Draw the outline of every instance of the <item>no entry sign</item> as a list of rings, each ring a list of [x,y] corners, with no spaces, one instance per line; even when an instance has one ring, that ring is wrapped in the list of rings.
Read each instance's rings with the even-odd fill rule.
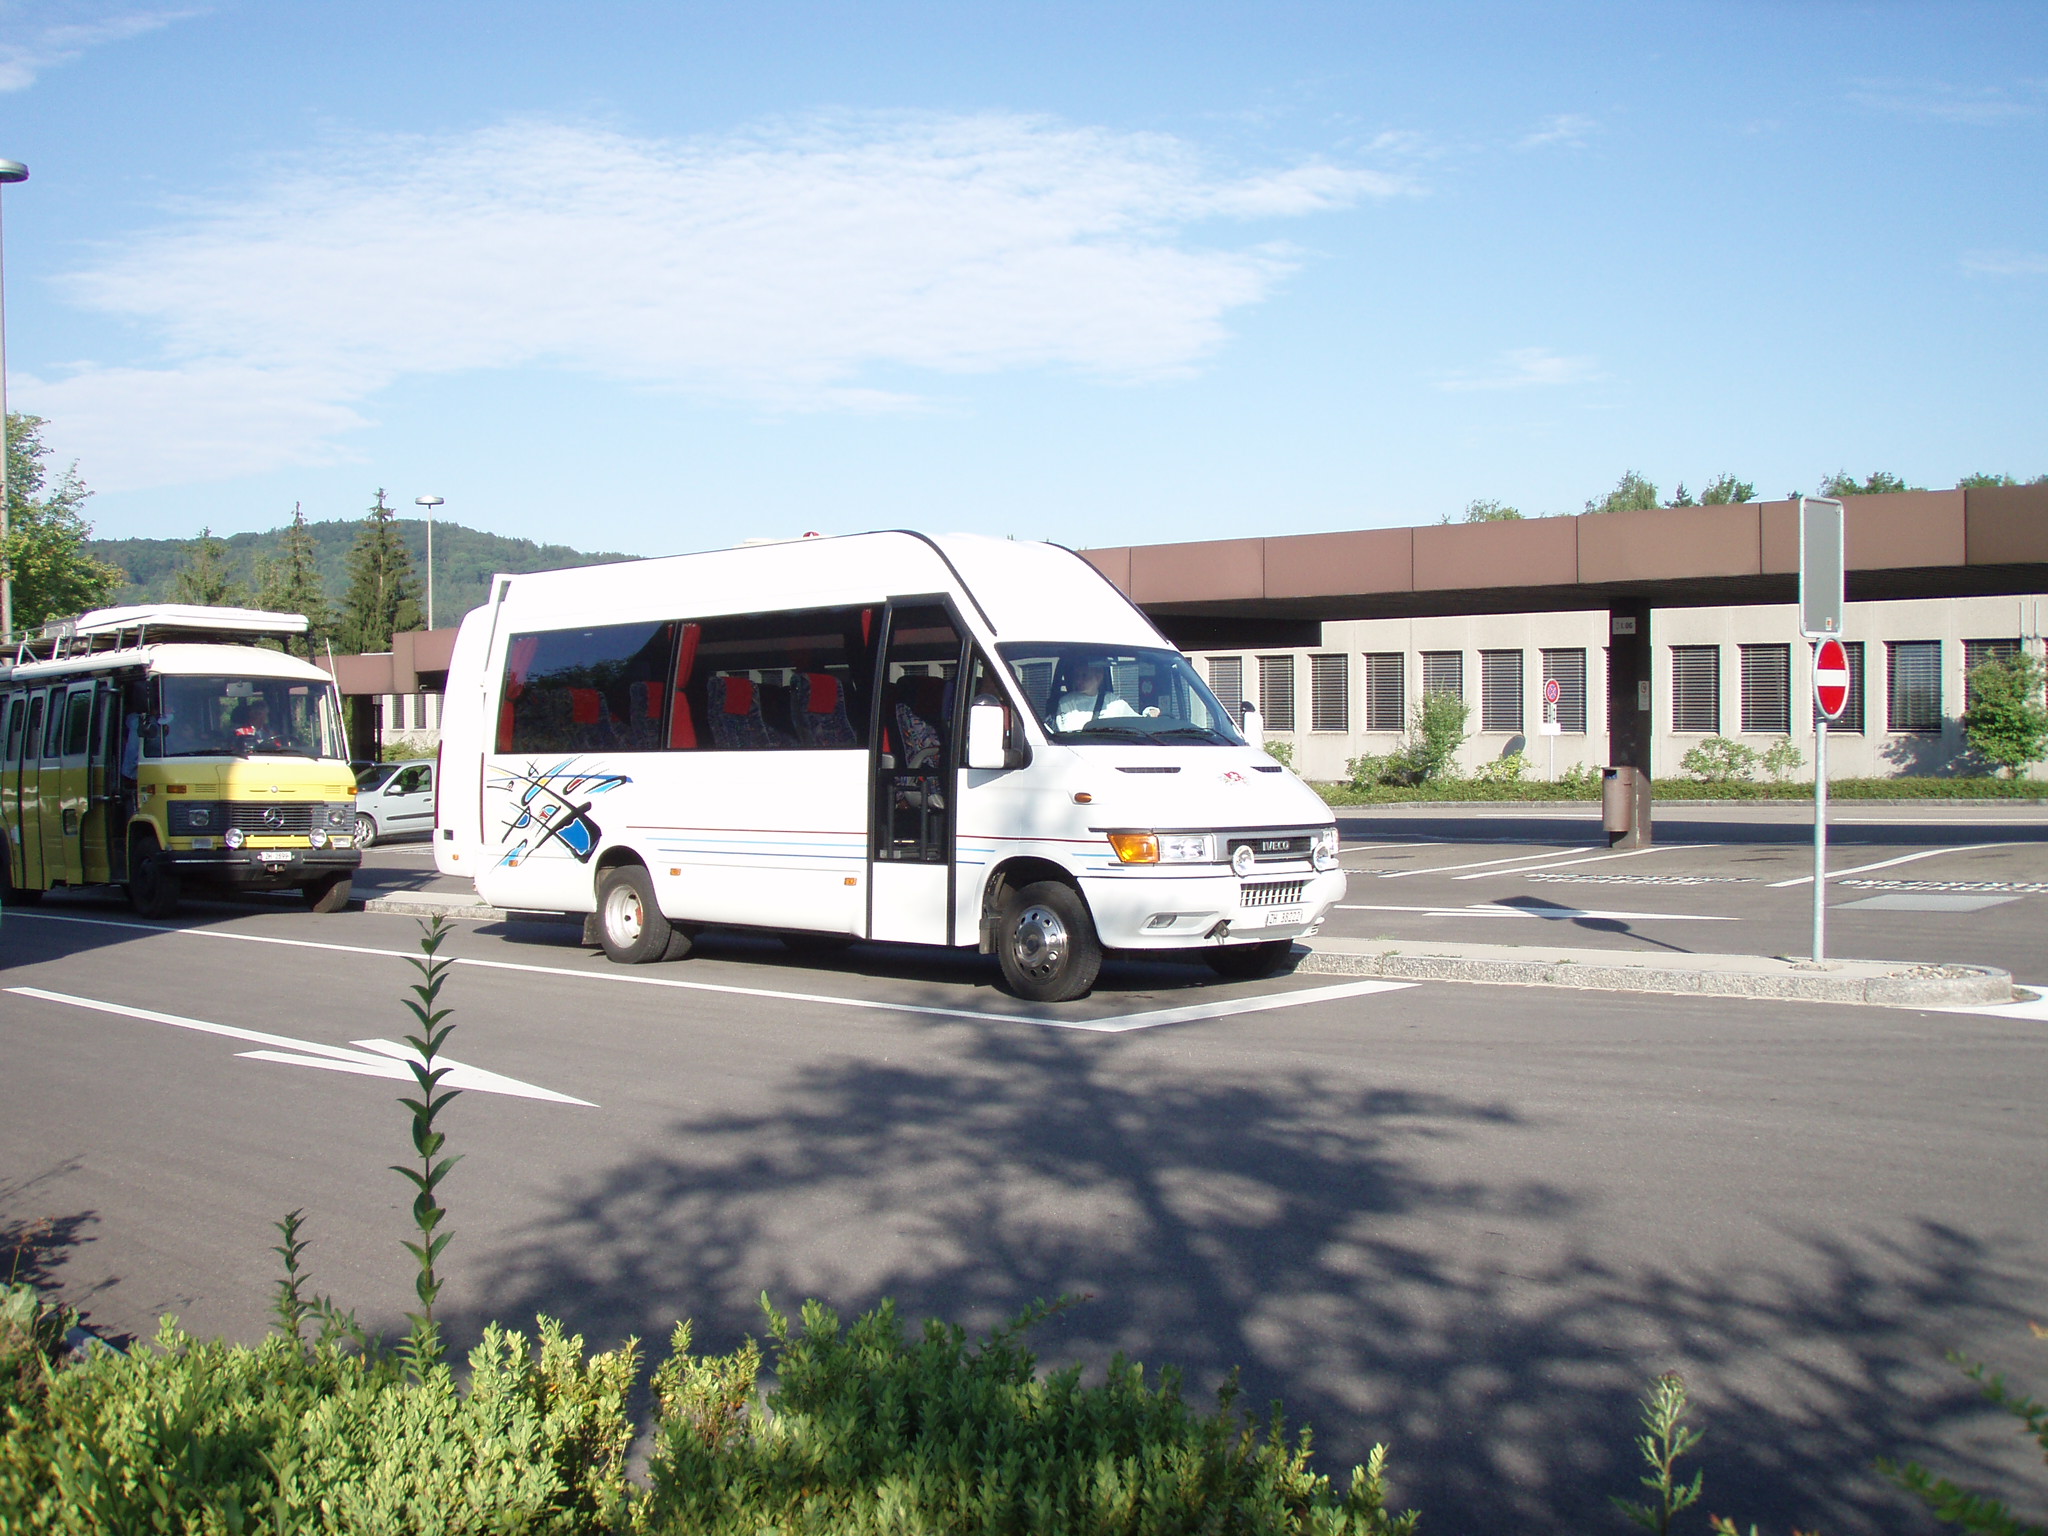
[[[1839,640],[1825,639],[1817,646],[1815,657],[1814,685],[1816,701],[1821,714],[1829,721],[1837,719],[1845,709],[1850,685],[1850,676],[1845,648]]]

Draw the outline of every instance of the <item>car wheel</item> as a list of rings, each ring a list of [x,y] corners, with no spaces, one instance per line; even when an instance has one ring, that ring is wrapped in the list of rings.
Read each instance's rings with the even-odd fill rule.
[[[1229,979],[1246,980],[1262,978],[1273,974],[1285,964],[1293,948],[1292,940],[1276,940],[1208,949],[1203,952],[1203,959],[1216,974]]]
[[[636,863],[610,867],[600,875],[597,916],[600,942],[608,958],[618,964],[641,964],[683,958],[692,946],[688,934],[671,924],[659,910],[647,870]]]
[[[1011,892],[1004,902],[997,937],[997,954],[1005,980],[1020,997],[1039,1002],[1063,1002],[1086,996],[1098,976],[1103,952],[1087,906],[1074,888],[1059,881],[1040,881]]]
[[[181,882],[177,869],[167,860],[154,834],[146,831],[137,835],[131,844],[129,858],[130,877],[127,888],[131,908],[139,915],[152,918],[168,917],[175,913],[181,901]]]
[[[347,874],[334,874],[323,877],[300,888],[302,897],[310,910],[321,913],[330,913],[342,910],[348,905],[352,895],[352,877]]]
[[[374,846],[378,835],[378,828],[374,819],[368,813],[358,812],[355,817],[355,839],[357,848],[368,848]]]

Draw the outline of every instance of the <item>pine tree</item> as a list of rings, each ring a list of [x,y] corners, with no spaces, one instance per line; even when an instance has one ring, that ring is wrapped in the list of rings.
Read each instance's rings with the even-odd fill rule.
[[[257,561],[258,606],[271,611],[303,614],[309,623],[305,636],[290,643],[296,653],[310,657],[319,653],[330,636],[334,625],[317,564],[318,549],[312,534],[308,531],[301,505],[295,503],[291,524],[283,532],[277,556]]]
[[[229,566],[226,544],[206,527],[190,547],[186,561],[175,574],[174,600],[180,603],[214,606],[246,606],[248,592]]]
[[[8,532],[0,560],[12,582],[13,614],[16,632],[32,632],[51,618],[70,616],[104,604],[128,577],[117,567],[95,558],[86,547],[93,533],[81,510],[90,494],[69,467],[50,484],[43,462],[49,451],[41,440],[42,418],[11,412],[5,420]]]
[[[350,651],[360,653],[389,651],[395,632],[417,629],[421,624],[419,586],[412,569],[409,552],[402,538],[383,489],[377,491],[348,558],[350,583],[343,602],[336,640]]]

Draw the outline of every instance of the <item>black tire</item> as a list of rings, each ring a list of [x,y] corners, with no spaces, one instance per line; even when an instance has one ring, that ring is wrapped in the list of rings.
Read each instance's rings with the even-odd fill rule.
[[[850,935],[804,931],[784,931],[779,936],[784,946],[795,954],[810,957],[826,958],[843,954],[857,941]]]
[[[692,943],[687,933],[671,924],[658,909],[647,870],[639,864],[621,864],[605,870],[599,877],[597,915],[600,944],[608,958],[617,964],[641,964],[678,959],[688,954]]]
[[[352,877],[347,873],[328,875],[299,888],[301,895],[310,910],[319,913],[330,913],[344,910],[352,897]]]
[[[1060,881],[1040,881],[1011,892],[1003,904],[994,944],[1005,980],[1017,995],[1036,1002],[1065,1002],[1083,997],[1091,990],[1101,968],[1102,948],[1086,904],[1074,888]]]
[[[177,869],[167,861],[153,832],[143,831],[131,841],[129,852],[130,878],[126,886],[131,907],[138,915],[151,918],[164,918],[175,914],[182,898],[182,884]]]
[[[0,906],[15,907],[33,906],[40,902],[44,894],[41,889],[18,887],[12,882],[11,861],[5,848],[0,846]],[[4,838],[4,833],[0,833],[0,838]]]
[[[378,828],[374,818],[364,812],[358,811],[355,816],[355,836],[357,849],[365,849],[374,846],[378,836]]]
[[[1286,963],[1293,947],[1292,940],[1275,940],[1248,944],[1214,948],[1203,951],[1203,959],[1215,973],[1224,978],[1239,980],[1257,979],[1272,975]]]

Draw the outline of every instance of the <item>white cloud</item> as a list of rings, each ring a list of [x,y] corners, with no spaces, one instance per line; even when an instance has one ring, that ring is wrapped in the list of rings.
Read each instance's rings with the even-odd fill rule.
[[[95,483],[115,488],[232,476],[318,454],[377,391],[402,377],[539,365],[787,409],[891,409],[919,403],[866,381],[876,367],[959,373],[1056,366],[1124,382],[1184,374],[1224,340],[1228,312],[1262,300],[1298,259],[1268,237],[1232,246],[1193,237],[1197,225],[1295,218],[1409,190],[1395,174],[1318,162],[1248,175],[1218,173],[1181,141],[994,115],[807,120],[715,139],[666,142],[541,121],[513,122],[444,142],[395,137],[355,143],[296,165],[237,204],[193,206],[171,225],[132,237],[65,283],[77,302],[136,322],[162,346],[161,368],[83,366],[27,395]],[[158,433],[149,401],[204,397],[226,421],[210,468]]]
[[[1961,87],[1944,82],[1905,82],[1874,80],[1861,82],[1849,92],[1849,99],[1861,106],[1902,115],[1975,126],[1987,126],[2040,116],[2042,109],[2042,83],[2025,80],[2014,92],[1998,86]]]
[[[160,9],[148,7],[111,7],[95,4],[0,4],[0,93],[28,89],[45,70],[74,60],[89,49],[156,30],[200,12],[194,9]]]
[[[1574,148],[1583,147],[1589,137],[1598,127],[1596,120],[1586,115],[1566,113],[1550,116],[1517,142],[1515,148],[1524,150],[1557,145]]]
[[[1435,388],[1453,392],[1507,390],[1531,387],[1567,385],[1596,381],[1604,376],[1598,370],[1596,360],[1589,356],[1562,356],[1540,348],[1521,348],[1505,351],[1494,363],[1484,368],[1442,374],[1435,382]]]
[[[2008,250],[1976,250],[1962,256],[1961,264],[1966,271],[1990,275],[2048,275],[2048,254]]]

